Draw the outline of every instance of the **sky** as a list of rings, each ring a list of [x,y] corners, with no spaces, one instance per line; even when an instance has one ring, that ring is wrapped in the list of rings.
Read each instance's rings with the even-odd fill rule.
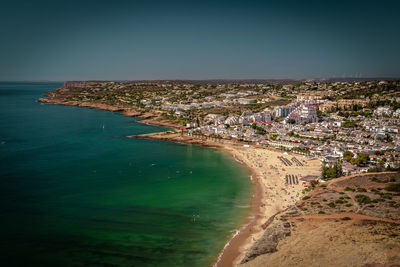
[[[0,80],[6,81],[39,80],[61,81],[70,80],[130,80],[153,79],[257,79],[357,77],[400,77],[400,1],[339,1],[291,1],[287,0],[275,1],[204,0],[200,1],[163,1],[149,0],[145,1],[99,0],[95,1],[75,0],[64,1],[26,0],[0,1]]]

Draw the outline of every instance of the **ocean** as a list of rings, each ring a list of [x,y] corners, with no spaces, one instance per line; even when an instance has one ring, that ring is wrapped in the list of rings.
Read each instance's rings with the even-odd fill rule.
[[[139,119],[120,115],[112,112],[67,106],[41,104],[36,100],[45,92],[60,87],[63,83],[30,83],[0,82],[0,261],[3,266],[79,266],[83,265],[146,266],[208,266],[213,263],[232,233],[243,223],[248,212],[252,193],[252,185],[249,179],[250,172],[224,152],[216,149],[156,140],[132,139],[125,136],[160,131],[166,128],[138,123]]]

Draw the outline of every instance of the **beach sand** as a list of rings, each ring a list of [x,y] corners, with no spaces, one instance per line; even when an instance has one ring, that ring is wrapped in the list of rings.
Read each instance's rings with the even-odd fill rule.
[[[302,191],[304,187],[300,178],[309,175],[320,175],[321,164],[319,160],[296,154],[288,153],[273,149],[254,145],[246,146],[242,143],[228,140],[208,139],[200,137],[191,137],[174,132],[166,133],[165,132],[131,136],[137,138],[143,138],[167,140],[216,147],[221,149],[227,152],[243,165],[250,169],[252,182],[255,186],[252,202],[252,206],[251,211],[246,221],[240,229],[234,234],[220,254],[214,266],[233,266],[239,264],[243,257],[247,249],[251,247],[257,239],[261,237],[266,226],[271,222],[274,215],[297,202],[302,196]],[[286,175],[293,175],[298,177],[298,184],[286,184]],[[280,157],[287,159],[291,164],[291,166],[281,161]],[[293,161],[294,156],[298,161]],[[299,166],[298,162],[303,166]]]
[[[229,140],[207,139],[203,137],[191,137],[172,131],[132,136],[132,137],[175,141],[192,144],[197,144],[214,147],[224,150],[245,166],[251,171],[251,177],[254,188],[250,214],[241,227],[232,237],[228,242],[218,257],[214,265],[219,267],[231,266],[239,264],[245,253],[263,233],[265,228],[273,219],[274,215],[293,204],[303,196],[301,192],[304,188],[300,178],[309,175],[320,175],[320,162],[316,159],[310,159],[306,157],[295,154],[288,154],[275,149],[252,145],[244,147],[244,143]],[[90,102],[68,101],[54,97],[50,93],[49,97],[39,99],[39,101],[48,104],[56,104],[99,109],[120,112],[122,115],[142,118],[141,123],[145,123],[169,127],[177,129],[177,125],[162,118],[158,111],[144,112],[130,107],[118,106]],[[292,185],[285,184],[285,176],[288,175],[297,175],[300,184]],[[292,166],[285,165],[278,157],[284,157],[292,163]],[[297,164],[291,160],[295,156],[303,166],[297,166]]]

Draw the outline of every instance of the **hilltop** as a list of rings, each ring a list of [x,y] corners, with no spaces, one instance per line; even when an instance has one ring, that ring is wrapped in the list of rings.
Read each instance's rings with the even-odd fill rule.
[[[318,186],[295,205],[276,215],[262,236],[247,252],[241,263],[242,267],[255,266],[384,266],[394,266],[400,262],[400,173],[390,173],[353,175],[334,180]]]

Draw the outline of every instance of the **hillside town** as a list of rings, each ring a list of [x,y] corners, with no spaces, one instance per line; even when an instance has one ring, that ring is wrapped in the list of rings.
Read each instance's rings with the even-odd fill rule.
[[[288,83],[281,82],[217,81],[163,81],[107,82],[92,81],[88,82],[66,82],[63,87],[47,94],[49,98],[57,98],[60,102],[98,103],[115,106],[121,110],[132,109],[155,116],[172,123],[185,135],[240,141],[247,145],[255,144],[293,152],[319,159],[323,165],[320,179],[328,179],[356,173],[400,169],[400,80],[332,81],[307,80]]]

